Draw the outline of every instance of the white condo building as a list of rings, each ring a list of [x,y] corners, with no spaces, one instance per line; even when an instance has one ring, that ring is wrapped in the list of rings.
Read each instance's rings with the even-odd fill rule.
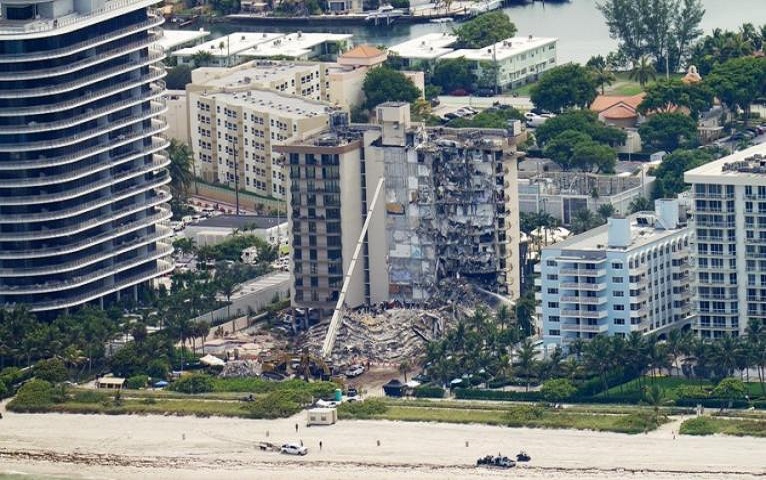
[[[0,307],[24,304],[36,312],[59,310],[93,301],[116,300],[126,293],[136,297],[141,286],[173,269],[166,260],[172,249],[165,241],[172,232],[161,224],[170,217],[168,182],[164,114],[163,52],[155,47],[163,17],[147,8],[157,0],[0,0],[0,247]]]
[[[656,200],[656,212],[640,212],[625,218],[610,218],[607,224],[543,249],[541,260],[540,292],[543,338],[546,344],[566,346],[578,338],[586,341],[602,334],[625,336],[634,331],[662,336],[671,329],[690,328],[693,320],[691,297],[689,255],[692,234],[690,229],[682,224],[678,200]]]
[[[766,145],[758,145],[686,172],[684,180],[692,185],[693,211],[692,227],[695,231],[696,243],[694,252],[698,319],[695,328],[701,338],[717,338],[727,335],[737,336],[745,334],[749,321],[753,320],[762,322],[766,321]]]

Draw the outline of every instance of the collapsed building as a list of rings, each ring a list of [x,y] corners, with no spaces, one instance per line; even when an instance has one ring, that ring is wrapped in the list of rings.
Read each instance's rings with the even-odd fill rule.
[[[348,124],[342,113],[332,117],[329,131],[274,148],[286,154],[289,164],[288,216],[292,233],[293,279],[291,301],[296,310],[325,318],[335,309],[345,275],[353,276],[344,294],[344,305],[351,308],[394,302],[404,306],[421,306],[438,296],[440,280],[462,278],[486,290],[513,298],[519,295],[518,266],[519,250],[516,140],[507,130],[428,128],[410,123],[409,104],[391,102],[376,107],[377,124]],[[363,224],[369,216],[368,228],[364,236]]]

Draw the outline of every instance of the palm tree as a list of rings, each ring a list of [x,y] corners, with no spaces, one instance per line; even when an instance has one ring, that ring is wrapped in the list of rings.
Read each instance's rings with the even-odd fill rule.
[[[399,364],[398,369],[399,373],[401,373],[404,377],[404,382],[407,383],[407,375],[411,369],[412,368],[410,363],[408,360],[404,360]]]
[[[170,162],[168,169],[171,177],[171,182],[170,186],[174,198],[182,201],[186,198],[190,186],[194,179],[193,168],[193,154],[191,148],[186,144],[172,139],[167,150]]]
[[[209,65],[213,58],[212,54],[207,51],[199,51],[195,53],[191,56],[195,69],[200,67]]]
[[[656,71],[648,56],[644,55],[634,62],[633,68],[629,74],[629,78],[638,82],[642,88],[651,80],[656,80]]]
[[[634,213],[644,211],[648,211],[652,208],[652,204],[650,200],[642,196],[634,198],[631,202],[629,206],[630,213]]]
[[[578,234],[585,232],[603,224],[603,221],[590,210],[586,208],[584,208],[577,211],[571,221],[571,229],[573,233]]]
[[[607,203],[608,204],[603,204],[598,207],[597,212],[600,217],[605,220],[609,218],[613,217],[616,211],[614,205]]]
[[[584,359],[585,363],[589,369],[597,374],[601,378],[604,392],[607,392],[609,388],[607,378],[607,373],[610,369],[611,347],[611,343],[608,337],[604,336],[597,336],[585,345],[584,352]]]
[[[519,370],[526,380],[526,391],[529,392],[530,378],[535,369],[536,363],[535,357],[536,355],[533,344],[529,338],[526,338],[522,343],[517,353],[516,364]]]
[[[586,65],[591,71],[594,81],[601,86],[601,94],[604,95],[606,85],[612,85],[616,79],[616,77],[609,67],[603,56],[599,55],[590,58],[586,64]]]
[[[691,333],[688,331],[676,330],[672,330],[668,335],[667,341],[668,351],[672,360],[672,366],[676,368],[676,370],[681,369],[677,362],[683,352],[687,351],[691,338]]]
[[[655,423],[659,423],[660,411],[660,407],[668,403],[668,400],[664,389],[657,384],[654,384],[644,389],[643,402],[648,405],[651,406],[654,412],[654,417]]]

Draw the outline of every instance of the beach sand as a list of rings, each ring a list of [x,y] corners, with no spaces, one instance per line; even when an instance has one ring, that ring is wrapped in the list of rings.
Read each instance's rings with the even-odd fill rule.
[[[489,426],[375,421],[342,421],[333,426],[305,427],[305,414],[282,420],[257,420],[156,416],[116,416],[49,414],[39,415],[6,413],[0,424],[0,473],[19,472],[68,478],[208,480],[250,478],[285,480],[308,478],[318,480],[358,479],[373,480],[406,479],[423,480],[479,478],[497,478],[510,473],[475,468],[477,457],[500,452],[512,456],[523,448],[532,456],[532,462],[514,470],[513,477],[533,479],[609,479],[638,478],[642,480],[683,479],[752,479],[766,477],[766,439],[674,436],[681,418],[650,434],[630,435],[567,430],[515,429]],[[257,443],[264,440],[276,443],[301,440],[309,449],[309,455],[297,458],[258,450]]]

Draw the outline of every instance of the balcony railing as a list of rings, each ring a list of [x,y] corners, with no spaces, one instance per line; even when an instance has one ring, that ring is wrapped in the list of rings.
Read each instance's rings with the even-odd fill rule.
[[[5,223],[25,223],[43,221],[48,221],[67,218],[78,215],[94,209],[102,207],[153,189],[170,183],[170,176],[166,174],[150,181],[127,189],[119,192],[112,197],[102,198],[89,202],[77,205],[67,209],[29,214],[29,213],[24,214],[4,215],[0,216],[0,224]]]
[[[561,316],[569,317],[590,318],[607,318],[607,312],[602,310],[593,311],[581,310],[576,310],[562,309]]]
[[[574,324],[564,323],[560,326],[562,331],[573,332],[596,333],[604,332],[607,330],[607,326],[582,324]]]
[[[587,276],[590,277],[598,277],[606,275],[606,269],[578,269],[562,268],[560,271],[561,275]]]
[[[41,275],[47,275],[74,271],[114,257],[121,254],[158,241],[171,236],[173,230],[158,226],[158,230],[150,235],[137,238],[125,243],[117,245],[111,250],[104,251],[64,263],[37,267],[21,268],[0,268],[0,274],[6,278],[35,277]]]
[[[152,146],[145,150],[137,151],[132,151],[126,154],[107,159],[96,164],[88,165],[60,174],[54,175],[33,177],[20,179],[0,179],[0,188],[5,187],[18,187],[41,186],[54,184],[58,184],[78,179],[100,171],[109,169],[150,154],[159,155],[160,152],[169,146],[169,142],[162,140],[153,142]]]
[[[28,62],[38,60],[43,60],[71,55],[133,34],[142,31],[158,27],[164,23],[164,17],[158,12],[150,11],[148,20],[125,28],[116,30],[107,34],[91,38],[87,40],[64,47],[38,52],[29,53],[7,54],[0,55],[0,63],[7,63]]]
[[[16,117],[22,115],[47,114],[66,110],[84,105],[92,102],[101,99],[141,86],[148,83],[157,82],[156,88],[162,92],[165,90],[165,83],[158,81],[166,76],[164,69],[157,69],[143,76],[139,79],[126,81],[121,83],[109,85],[98,91],[81,95],[74,99],[62,102],[28,107],[6,108],[0,109],[0,117]]]
[[[144,67],[150,66],[154,68],[161,68],[153,66],[164,58],[164,54],[154,51],[150,51],[148,56],[142,58],[136,61],[131,61],[121,65],[87,76],[78,78],[77,80],[59,84],[52,84],[48,86],[39,88],[29,89],[8,90],[0,91],[0,98],[25,98],[44,97],[56,95],[74,90],[80,90],[84,89],[90,85],[126,73],[138,70]]]
[[[726,228],[736,228],[736,222],[725,222],[713,221],[702,219],[696,218],[694,221],[696,226],[703,227]]]
[[[0,294],[10,295],[53,292],[75,288],[134,267],[138,265],[169,256],[174,251],[172,247],[158,243],[157,249],[149,255],[133,258],[92,272],[84,275],[74,276],[62,281],[51,281],[40,284],[21,286],[16,286],[0,285]]]
[[[565,289],[573,289],[585,291],[598,291],[607,289],[605,283],[594,283],[592,284],[588,283],[566,282],[562,282],[561,287]]]
[[[42,157],[34,160],[14,161],[0,162],[0,171],[7,170],[25,170],[35,168],[39,168],[52,167],[76,162],[85,158],[102,153],[147,137],[159,138],[160,134],[168,129],[167,123],[153,118],[153,128],[136,134],[128,135],[121,139],[86,149],[81,150],[74,154],[70,154],[56,157]]]
[[[157,207],[169,202],[172,196],[166,189],[159,188],[157,196],[144,203],[136,205],[132,204],[110,213],[106,216],[101,216],[61,228],[37,230],[22,232],[12,232],[4,233],[0,232],[0,241],[18,241],[39,240],[49,238],[54,238],[77,234],[87,230],[153,207]]]
[[[571,303],[577,303],[591,305],[603,304],[607,302],[607,297],[598,297],[576,296],[562,296],[561,299],[562,302]]]
[[[99,288],[84,294],[70,297],[59,296],[57,300],[44,302],[26,303],[24,305],[30,308],[31,312],[36,312],[61,309],[82,304],[122,289],[147,281],[151,279],[171,273],[175,266],[170,262],[162,260],[158,260],[158,266],[152,270],[143,272],[132,276],[110,285]],[[17,304],[13,303],[6,303],[5,308],[12,308]]]
[[[82,196],[122,182],[168,166],[170,162],[168,157],[163,155],[157,155],[155,159],[148,164],[141,165],[137,168],[122,172],[116,175],[110,176],[89,184],[59,192],[48,194],[39,194],[27,196],[22,196],[0,197],[0,206],[5,205],[27,205],[40,204],[63,201]]]
[[[58,148],[75,144],[124,127],[133,124],[161,115],[167,112],[167,106],[156,106],[151,108],[147,111],[143,111],[140,115],[133,115],[116,122],[112,122],[74,135],[53,140],[49,140],[11,144],[0,144],[0,152],[19,152]]]
[[[6,250],[0,251],[0,259],[24,259],[41,258],[70,253],[85,249],[120,236],[167,220],[172,217],[172,213],[169,208],[161,208],[161,211],[157,213],[109,230],[101,234],[91,237],[79,242],[57,246],[50,248],[42,248],[30,250]]]

